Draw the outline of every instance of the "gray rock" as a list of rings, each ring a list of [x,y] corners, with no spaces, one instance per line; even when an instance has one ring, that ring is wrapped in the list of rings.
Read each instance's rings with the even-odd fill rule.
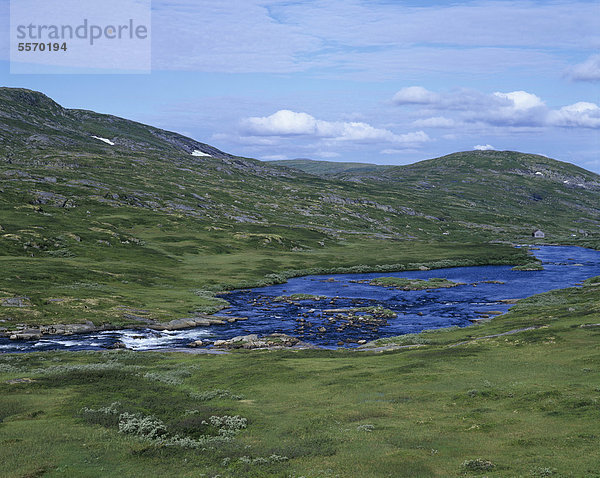
[[[2,307],[19,307],[17,308],[29,307],[32,305],[28,297],[16,297],[10,298],[0,299]]]
[[[231,349],[239,349],[276,348],[291,347],[300,343],[298,339],[284,334],[272,334],[264,337],[260,337],[256,334],[249,334],[251,335],[239,336],[226,340],[218,340],[214,342],[213,346]]]

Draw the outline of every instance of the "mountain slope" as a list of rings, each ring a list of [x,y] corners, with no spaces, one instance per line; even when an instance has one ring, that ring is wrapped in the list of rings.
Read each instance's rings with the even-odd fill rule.
[[[170,320],[220,308],[223,302],[212,297],[212,290],[278,281],[311,268],[325,269],[398,264],[413,268],[425,262],[448,260],[445,265],[526,262],[525,252],[493,243],[530,240],[532,228],[543,227],[550,241],[594,245],[598,235],[600,194],[597,175],[547,158],[508,152],[461,153],[409,166],[379,170],[375,175],[326,178],[231,155],[183,136],[111,116],[62,108],[43,94],[19,89],[0,89],[0,268],[0,299],[27,296],[21,308],[0,307],[0,317],[9,329],[19,323],[45,323],[87,320],[120,324],[146,320]]]
[[[112,154],[116,152],[153,151],[167,152],[173,154],[191,154],[196,151],[218,158],[231,158],[232,156],[206,144],[195,141],[181,135],[109,115],[103,115],[90,111],[64,108],[41,93],[19,88],[0,88],[0,131],[5,148],[24,146],[33,150],[37,149],[58,148],[65,151],[84,150],[90,152],[99,152]]]

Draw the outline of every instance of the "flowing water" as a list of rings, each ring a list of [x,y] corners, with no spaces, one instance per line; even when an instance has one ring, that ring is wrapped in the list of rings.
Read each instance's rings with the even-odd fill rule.
[[[588,278],[600,275],[600,251],[567,246],[543,246],[531,252],[544,263],[544,271],[513,271],[510,266],[457,267],[427,271],[415,271],[307,276],[291,279],[285,284],[231,292],[223,296],[232,306],[219,314],[225,317],[248,317],[245,321],[174,331],[155,331],[148,329],[132,329],[66,336],[49,336],[37,341],[14,341],[0,338],[0,352],[25,352],[60,349],[65,350],[84,350],[105,349],[120,341],[131,350],[145,350],[183,347],[195,340],[215,340],[250,334],[284,333],[322,347],[355,346],[361,341],[418,332],[428,329],[470,325],[474,319],[506,312],[510,306],[502,300],[523,298],[550,290],[574,286]],[[370,285],[361,281],[383,276],[425,279],[440,277],[465,284],[450,288],[415,291],[406,291]],[[371,306],[381,306],[396,313],[396,317],[377,320],[356,320],[369,312],[354,312],[354,318],[347,310]],[[287,296],[300,293],[321,296],[319,300],[272,301],[276,296]]]

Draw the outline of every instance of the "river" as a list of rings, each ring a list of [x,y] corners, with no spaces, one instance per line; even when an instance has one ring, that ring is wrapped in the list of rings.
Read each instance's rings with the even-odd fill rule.
[[[50,350],[102,350],[120,342],[133,351],[184,347],[194,340],[212,341],[241,335],[283,333],[297,337],[306,342],[323,347],[334,348],[339,346],[354,347],[363,342],[379,338],[419,332],[423,330],[455,326],[468,326],[475,320],[506,312],[512,306],[504,300],[524,298],[550,290],[575,286],[588,278],[600,275],[600,251],[568,246],[542,246],[532,252],[543,262],[544,271],[513,271],[510,266],[459,267],[424,271],[406,271],[391,273],[344,274],[308,276],[290,279],[287,283],[254,289],[234,291],[223,295],[232,306],[218,314],[227,317],[248,317],[245,321],[174,331],[156,331],[148,329],[131,329],[67,336],[47,336],[37,341],[13,341],[4,338],[0,339],[0,353]],[[399,277],[417,279],[443,278],[465,284],[456,287],[415,291],[408,291],[369,285],[368,280],[378,277]],[[387,318],[364,318],[370,311],[362,312],[356,309],[377,306],[387,309]],[[301,294],[320,295],[320,299],[274,301],[274,297]]]

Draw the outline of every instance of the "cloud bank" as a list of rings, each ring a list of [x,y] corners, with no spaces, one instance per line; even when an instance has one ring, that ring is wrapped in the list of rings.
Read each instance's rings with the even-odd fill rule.
[[[449,128],[464,124],[482,124],[501,127],[529,127],[600,128],[600,106],[591,102],[579,102],[554,109],[548,107],[542,99],[536,95],[522,90],[507,92],[496,92],[488,94],[470,90],[461,90],[439,93],[429,91],[422,87],[417,86],[400,89],[392,98],[393,103],[399,106],[418,106],[423,108],[416,112],[426,117],[413,121],[413,125],[418,127]],[[439,114],[426,116],[433,112]]]
[[[280,110],[267,117],[250,117],[243,120],[241,124],[243,133],[249,136],[308,136],[318,139],[324,139],[342,142],[385,142],[403,144],[419,144],[430,140],[429,136],[423,131],[419,131],[402,134],[397,134],[387,129],[377,128],[363,122],[324,121],[303,112],[296,112],[289,110]]]

